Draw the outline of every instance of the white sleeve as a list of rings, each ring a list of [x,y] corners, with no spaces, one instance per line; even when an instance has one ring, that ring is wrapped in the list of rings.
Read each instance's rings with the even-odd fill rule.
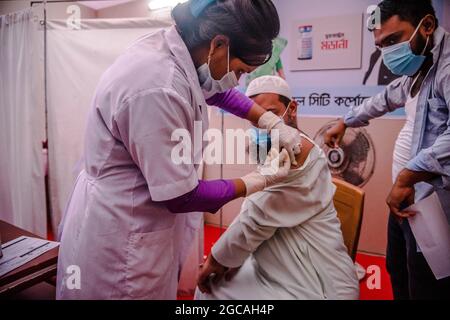
[[[172,133],[178,129],[184,129],[192,134],[194,126],[194,109],[188,102],[172,89],[161,88],[157,89],[144,91],[125,101],[115,116],[115,124],[122,140],[133,160],[140,169],[147,182],[149,191],[153,201],[165,201],[177,198],[193,190],[198,184],[198,176],[193,162],[177,164],[171,159],[172,151],[181,142],[172,140]]]
[[[272,238],[279,228],[288,228],[303,224],[320,211],[317,211],[299,208],[294,210],[286,209],[287,207],[273,208],[273,204],[281,204],[284,200],[276,201],[276,193],[271,196],[274,201],[270,201],[272,208],[269,203],[265,203],[269,206],[264,206],[264,202],[258,205],[252,201],[247,200],[244,204],[242,210],[237,218],[212,248],[212,256],[221,264],[230,268],[240,267],[251,254],[256,251],[263,242]]]
[[[230,268],[240,267],[251,254],[266,240],[272,238],[278,227],[268,225],[264,225],[264,214],[255,206],[253,206],[248,200],[244,202],[242,210],[237,218],[212,248],[212,255],[220,264]]]

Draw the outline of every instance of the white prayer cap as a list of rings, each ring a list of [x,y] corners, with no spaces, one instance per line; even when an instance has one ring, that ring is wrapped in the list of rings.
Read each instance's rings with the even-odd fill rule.
[[[246,95],[249,97],[265,93],[272,93],[280,95],[292,100],[292,95],[288,84],[283,78],[276,76],[263,76],[258,78],[257,78],[250,83],[247,90]]]

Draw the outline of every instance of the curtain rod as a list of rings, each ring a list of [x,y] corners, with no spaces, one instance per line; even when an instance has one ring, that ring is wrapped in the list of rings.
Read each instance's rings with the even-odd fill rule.
[[[56,3],[73,2],[79,2],[76,0],[48,0],[46,1],[40,0],[38,1],[32,1],[30,2],[30,6],[33,6],[35,4],[41,4],[45,2],[48,3]]]

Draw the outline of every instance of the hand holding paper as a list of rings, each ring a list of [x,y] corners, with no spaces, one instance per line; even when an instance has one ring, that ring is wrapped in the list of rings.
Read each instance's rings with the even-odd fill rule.
[[[408,219],[408,220],[417,243],[437,280],[439,280],[450,276],[450,227],[441,205],[438,194],[434,193],[430,196],[420,201],[406,209],[407,212],[415,212],[416,214]]]

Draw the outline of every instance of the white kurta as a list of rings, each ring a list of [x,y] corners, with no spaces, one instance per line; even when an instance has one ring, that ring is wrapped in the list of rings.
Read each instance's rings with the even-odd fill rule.
[[[355,268],[345,246],[333,201],[335,190],[323,151],[315,145],[302,167],[296,170],[291,170],[288,179],[284,182],[252,196],[245,201],[239,215],[213,248],[212,253],[219,263],[228,267],[242,266],[236,276],[229,282],[224,281],[212,286],[213,293],[209,295],[202,294],[197,290],[196,299],[245,300],[288,299],[359,299],[359,286]]]
[[[57,299],[176,299],[177,286],[180,269],[201,217],[200,213],[174,215],[158,202],[173,199],[191,191],[198,185],[197,166],[190,164],[175,164],[171,158],[171,152],[180,141],[172,141],[172,133],[177,129],[186,129],[194,136],[194,121],[203,122],[203,131],[208,128],[207,106],[200,87],[196,70],[186,47],[175,28],[171,27],[142,38],[125,52],[104,74],[97,89],[88,121],[85,143],[84,169],[78,178],[64,216],[58,268]],[[66,272],[70,266],[78,266],[81,273],[81,290],[66,286],[68,280],[72,282],[71,274]],[[196,157],[201,156],[201,150],[196,150]]]

